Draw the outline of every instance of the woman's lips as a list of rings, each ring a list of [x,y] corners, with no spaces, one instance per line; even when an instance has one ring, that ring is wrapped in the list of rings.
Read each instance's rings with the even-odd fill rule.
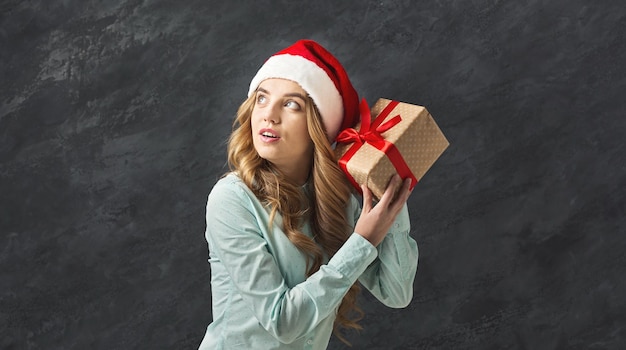
[[[259,131],[261,141],[268,143],[276,142],[280,140],[280,137],[277,132],[271,129],[265,128]]]

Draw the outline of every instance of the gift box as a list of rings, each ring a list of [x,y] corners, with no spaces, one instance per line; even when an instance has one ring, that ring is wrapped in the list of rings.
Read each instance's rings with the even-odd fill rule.
[[[335,150],[339,165],[355,188],[360,192],[360,184],[366,184],[378,201],[381,198],[392,176],[397,173],[403,178],[411,178],[411,188],[413,188],[449,145],[449,143],[425,107],[381,98],[376,103],[370,111],[364,99],[361,104],[361,122],[354,128],[343,130],[336,139],[337,143]]]

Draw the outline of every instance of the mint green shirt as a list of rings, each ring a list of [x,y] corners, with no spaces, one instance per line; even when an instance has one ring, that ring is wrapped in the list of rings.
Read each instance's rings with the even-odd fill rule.
[[[390,232],[376,248],[359,234],[353,233],[335,255],[313,275],[306,277],[306,257],[283,235],[281,217],[276,215],[272,230],[268,230],[269,212],[244,183],[233,173],[217,181],[208,198],[206,216],[211,282],[213,322],[209,325],[199,349],[222,350],[249,349],[311,349],[318,350],[327,349],[338,307],[351,285],[357,280],[386,306],[397,308],[407,307],[413,296],[413,283],[417,267],[418,251],[416,242],[409,236],[410,222],[406,205],[398,216]],[[356,223],[360,213],[360,204],[353,196],[347,210],[349,222]],[[311,236],[310,226],[307,222],[302,229],[303,233]]]

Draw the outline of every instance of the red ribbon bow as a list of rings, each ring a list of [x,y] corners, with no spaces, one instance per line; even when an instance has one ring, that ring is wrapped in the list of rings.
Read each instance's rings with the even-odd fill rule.
[[[371,124],[371,116],[369,107],[365,99],[363,99],[360,104],[360,110],[361,124],[360,131],[357,131],[353,128],[344,129],[337,137],[336,141],[340,143],[348,143],[355,142],[361,145],[366,142],[379,149],[383,148],[385,141],[381,134],[396,125],[402,120],[400,115],[397,115],[391,119],[384,123],[382,123],[387,115],[392,111],[390,109],[384,116],[381,112],[382,119],[380,116]]]
[[[359,132],[353,128],[344,129],[335,139],[339,143],[354,143],[340,159],[338,163],[354,187],[361,193],[361,189],[359,185],[347,170],[347,164],[352,157],[365,142],[386,154],[402,179],[411,178],[411,189],[415,186],[417,180],[406,163],[399,151],[394,144],[384,139],[381,134],[398,124],[402,119],[400,115],[395,116],[383,124],[385,119],[398,104],[399,102],[395,101],[391,101],[376,118],[372,123],[369,106],[364,98],[360,104],[360,108],[361,126]]]

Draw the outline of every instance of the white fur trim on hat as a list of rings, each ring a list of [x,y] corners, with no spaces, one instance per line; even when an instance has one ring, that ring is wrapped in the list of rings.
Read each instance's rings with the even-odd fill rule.
[[[290,80],[296,82],[307,92],[314,102],[318,109],[321,115],[322,121],[326,129],[328,139],[332,144],[338,133],[342,123],[344,111],[342,98],[334,83],[324,70],[315,63],[301,56],[286,54],[282,54],[270,57],[260,69],[252,80],[248,92],[248,96],[251,96],[256,90],[262,81],[271,78],[280,78]]]

